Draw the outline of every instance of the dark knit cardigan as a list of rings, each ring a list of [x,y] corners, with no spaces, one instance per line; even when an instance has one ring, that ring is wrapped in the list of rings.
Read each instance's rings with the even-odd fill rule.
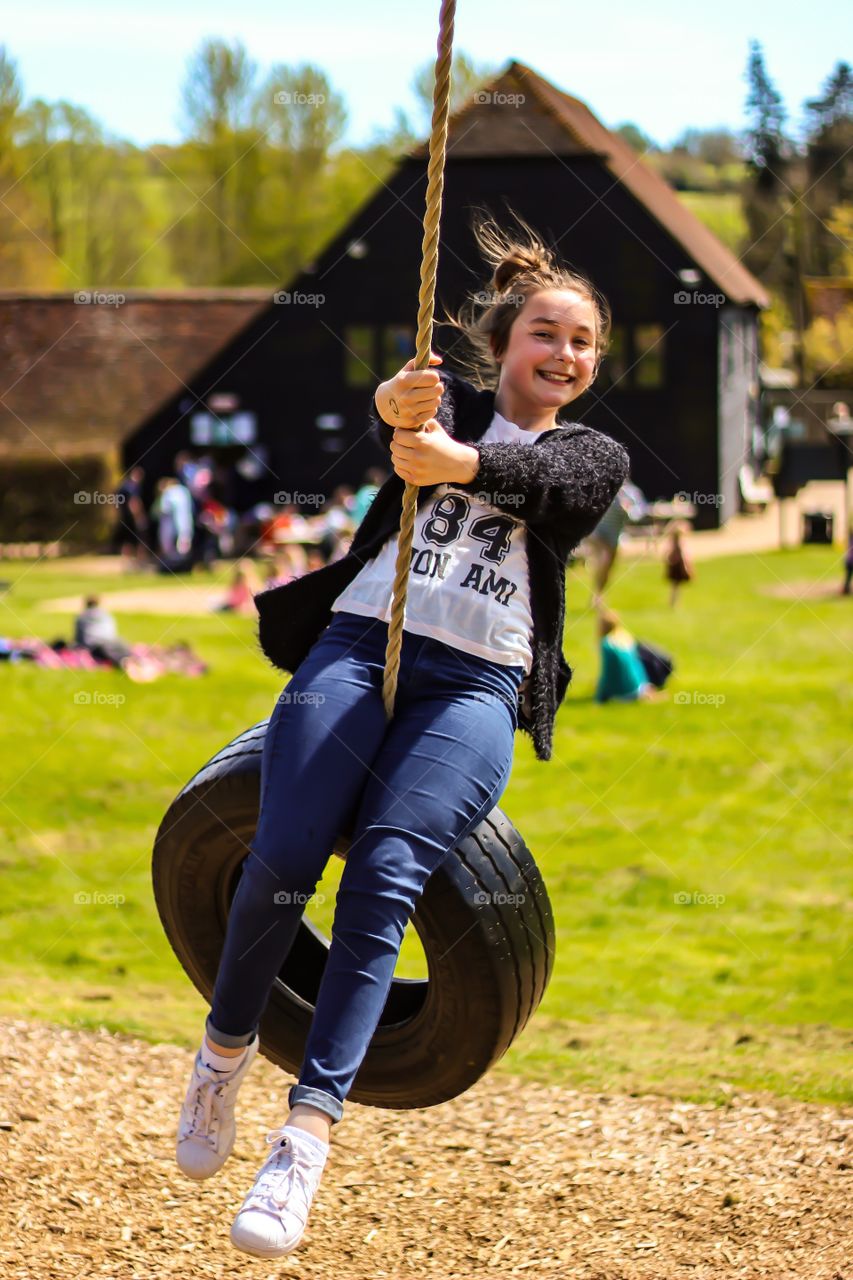
[[[495,411],[495,391],[479,391],[459,376],[440,370],[445,388],[436,418],[451,436],[478,449],[480,462],[475,480],[452,486],[473,494],[490,494],[495,505],[525,522],[531,611],[533,666],[519,693],[518,726],[532,737],[536,756],[543,761],[551,758],[554,717],[573,674],[562,653],[565,605],[565,571],[569,554],[594,528],[615,497],[630,468],[627,451],[607,435],[580,424],[562,424],[537,436],[533,443],[477,442],[492,422]],[[332,618],[331,605],[362,568],[399,529],[405,482],[393,472],[374,497],[345,556],[290,582],[258,593],[255,599],[259,614],[258,641],[265,656],[279,669],[293,673]],[[374,400],[369,408],[370,430],[388,450],[394,431],[378,417]],[[419,488],[419,507],[438,485]]]

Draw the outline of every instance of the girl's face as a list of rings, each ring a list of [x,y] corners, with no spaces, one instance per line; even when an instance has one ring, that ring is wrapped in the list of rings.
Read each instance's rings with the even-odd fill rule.
[[[591,302],[573,290],[548,289],[536,292],[528,297],[511,327],[506,350],[497,360],[501,367],[500,386],[540,407],[558,409],[580,396],[592,382],[595,363],[596,343],[595,316]]]

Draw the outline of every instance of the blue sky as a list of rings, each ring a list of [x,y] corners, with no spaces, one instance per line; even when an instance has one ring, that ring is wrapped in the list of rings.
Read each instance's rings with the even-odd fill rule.
[[[435,55],[438,0],[326,0],[321,4],[292,0],[99,0],[72,4],[67,0],[5,1],[0,36],[17,62],[26,97],[66,98],[87,108],[114,133],[141,144],[178,141],[180,89],[189,55],[206,35],[241,39],[263,72],[274,62],[319,64],[345,98],[349,113],[347,140],[360,143],[391,123],[395,104],[412,113],[411,79],[415,69]],[[769,71],[789,110],[791,128],[799,128],[803,100],[816,94],[839,58],[853,61],[851,5],[835,0],[718,0],[713,5],[691,6],[682,0],[612,0],[606,5],[579,0],[458,0],[456,43],[477,61],[499,64],[517,57],[584,102],[610,127],[631,120],[663,145],[672,141],[686,126],[743,128],[744,76],[750,38],[762,41]]]

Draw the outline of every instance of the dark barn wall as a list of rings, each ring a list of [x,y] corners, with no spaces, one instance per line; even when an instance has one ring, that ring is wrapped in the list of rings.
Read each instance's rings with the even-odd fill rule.
[[[632,478],[652,499],[680,492],[716,492],[718,485],[717,309],[710,305],[675,302],[677,292],[715,293],[710,281],[684,287],[676,273],[695,264],[595,157],[452,160],[446,170],[436,318],[460,302],[466,291],[485,286],[469,225],[472,208],[486,206],[501,222],[507,203],[556,244],[564,258],[589,276],[610,302],[615,325],[660,324],[664,331],[664,379],[661,388],[632,386],[634,373],[608,387],[606,375],[566,415],[601,429],[626,444],[632,459]],[[208,365],[191,389],[197,396],[212,390],[237,392],[243,407],[257,412],[260,437],[272,450],[270,488],[330,492],[338,482],[358,483],[365,468],[383,457],[365,432],[370,388],[346,386],[344,332],[349,325],[416,325],[423,215],[426,181],[423,161],[406,161],[307,273],[287,286],[292,294],[323,295],[323,304],[273,305]],[[145,465],[167,469],[176,451],[188,443],[188,419],[177,398],[129,440],[126,463],[149,450]],[[449,329],[437,327],[433,344],[449,358],[457,339]],[[343,416],[341,433],[321,432],[314,423],[319,413]],[[698,512],[698,528],[717,523],[719,509],[710,505]],[[366,256],[355,260],[345,249],[355,239],[369,246]],[[328,450],[333,434],[340,436],[336,453]],[[376,360],[375,383],[385,375]]]

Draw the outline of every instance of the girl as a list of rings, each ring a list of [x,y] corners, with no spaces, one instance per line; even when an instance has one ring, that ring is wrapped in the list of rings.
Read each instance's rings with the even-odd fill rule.
[[[654,700],[657,696],[657,692],[650,680],[640,657],[635,639],[612,610],[600,609],[598,616],[598,630],[600,643],[601,665],[599,678],[595,693],[595,701],[603,703],[613,699],[619,701]]]
[[[212,1004],[180,1118],[176,1158],[189,1177],[204,1178],[218,1171],[234,1146],[234,1097],[259,1046],[257,1029],[271,988],[340,830],[353,831],[337,897],[331,944],[297,1083],[288,1090],[288,1121],[266,1138],[273,1146],[231,1228],[231,1241],[240,1250],[269,1259],[291,1251],[300,1240],[329,1149],[329,1138],[381,1016],[406,924],[431,872],[498,802],[510,775],[515,729],[531,733],[538,759],[550,759],[554,715],[572,674],[562,655],[565,567],[570,552],[594,527],[628,475],[628,454],[609,437],[582,425],[561,426],[557,415],[591,386],[607,343],[608,307],[585,278],[563,268],[525,223],[513,238],[485,218],[474,232],[493,273],[489,294],[474,294],[451,324],[471,339],[477,362],[488,361],[492,389],[483,389],[444,371],[406,367],[377,389],[372,409],[376,433],[389,452],[394,471],[377,492],[344,557],[285,585],[258,594],[260,645],[272,663],[294,674],[273,710],[264,742],[259,820],[230,913]],[[395,712],[386,722],[382,686],[402,496],[406,479],[420,485]]]
[[[664,562],[664,579],[670,583],[670,607],[675,607],[681,585],[691,581],[694,575],[692,567],[681,537],[689,532],[689,526],[683,521],[674,521],[667,531],[667,539]]]

